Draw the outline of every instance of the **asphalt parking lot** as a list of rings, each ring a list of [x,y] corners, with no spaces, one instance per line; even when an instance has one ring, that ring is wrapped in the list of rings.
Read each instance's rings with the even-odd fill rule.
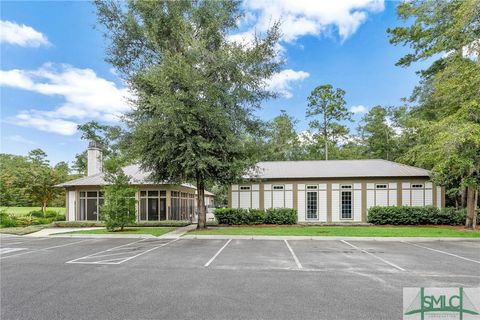
[[[480,287],[480,242],[469,240],[450,242],[437,241],[419,242],[346,241],[282,240],[116,239],[48,238],[30,238],[1,235],[0,242],[1,319],[256,319],[402,319],[402,287]]]

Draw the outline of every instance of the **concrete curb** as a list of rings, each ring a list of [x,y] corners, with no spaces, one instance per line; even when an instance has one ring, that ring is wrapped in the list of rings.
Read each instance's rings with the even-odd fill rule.
[[[299,240],[314,240],[318,241],[339,240],[364,241],[382,241],[386,242],[399,241],[471,241],[476,241],[480,242],[480,238],[468,238],[446,237],[352,237],[330,236],[259,236],[231,235],[184,235],[182,239],[223,239],[221,240],[233,239],[266,240],[288,240],[292,241]]]
[[[152,238],[159,238],[152,235],[144,234],[121,234],[117,235],[113,234],[53,234],[48,237],[53,238],[87,238],[104,239],[108,238],[112,239],[131,239]]]

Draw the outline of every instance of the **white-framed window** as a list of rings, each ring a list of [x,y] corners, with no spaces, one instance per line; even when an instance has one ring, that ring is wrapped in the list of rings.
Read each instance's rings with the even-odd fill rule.
[[[273,190],[284,190],[284,186],[282,185],[273,185]]]
[[[387,189],[387,184],[376,184],[375,187],[377,189]]]
[[[140,190],[139,213],[139,220],[144,221],[151,221],[166,220],[166,190]]]
[[[413,189],[421,189],[423,188],[423,184],[412,184],[411,187]]]
[[[240,186],[240,190],[247,191],[247,190],[251,190],[251,187],[249,186]]]
[[[306,218],[309,219],[318,219],[318,192],[316,191],[307,191],[306,194]]]
[[[352,219],[353,200],[352,187],[351,185],[343,185],[342,184],[340,193],[341,199],[341,219]]]
[[[104,203],[104,192],[100,191],[80,191],[80,210],[79,214],[80,214],[79,220],[100,220],[100,208]]]

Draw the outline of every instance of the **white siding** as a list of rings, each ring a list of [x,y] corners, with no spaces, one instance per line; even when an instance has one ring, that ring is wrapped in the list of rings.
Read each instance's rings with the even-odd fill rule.
[[[437,197],[437,204],[436,204],[438,208],[441,208],[441,204],[442,196],[441,187],[436,186],[438,187],[436,187]]]
[[[238,185],[232,185],[232,191],[237,191],[238,189]]]
[[[305,202],[306,198],[305,191],[301,190],[302,191],[298,191],[297,195],[298,199],[298,206],[297,210],[298,214],[298,221],[302,221],[302,222],[306,220],[305,217],[305,210],[306,206]]]
[[[327,185],[324,183],[322,183],[318,185],[319,190],[326,190],[327,189]]]
[[[240,192],[240,208],[242,208],[246,209],[251,208],[251,193],[250,191],[246,191],[244,192]]]
[[[368,190],[367,193],[367,209],[375,205],[375,191],[373,190]]]
[[[76,220],[75,211],[76,213],[75,207],[76,209],[76,192],[74,191],[68,191],[68,221],[74,221]]]
[[[238,197],[238,192],[232,192],[232,208],[239,208]]]
[[[259,191],[252,191],[252,208],[255,209],[259,209],[260,207]]]
[[[253,184],[252,186],[252,190],[257,191],[259,190],[259,185],[257,184]]]
[[[271,195],[272,195],[270,191],[264,191],[264,208],[267,209],[271,208],[272,206],[272,202]]]
[[[327,194],[326,190],[320,190],[318,194],[318,201],[319,213],[319,221],[326,222],[327,220]]]
[[[396,206],[397,204],[397,190],[391,190],[393,189],[389,190],[389,206]]]
[[[424,206],[424,190],[422,189],[413,189],[411,190],[412,194],[411,205],[414,206]]]
[[[337,222],[340,221],[339,212],[339,191],[337,190],[332,190],[332,204],[331,202],[332,208],[332,220],[333,222]],[[337,186],[338,188],[338,183]]]
[[[285,186],[285,190],[293,190],[293,184],[286,184]]]
[[[293,208],[293,191],[285,191],[285,208]]]
[[[410,206],[410,189],[405,189],[407,190],[402,190],[402,205],[405,206]]]
[[[264,190],[271,190],[271,184],[265,184],[264,186]]]
[[[376,200],[375,202],[377,206],[388,206],[388,195],[387,190],[379,189],[377,189],[376,192]]]
[[[425,189],[425,206],[429,206],[433,205],[433,190],[431,189]]]
[[[361,221],[362,217],[361,213],[362,207],[361,194],[361,190],[355,190],[353,196],[353,215],[354,221]]]
[[[284,206],[284,191],[282,190],[280,191],[273,191],[272,193],[273,201],[273,208],[283,208]]]

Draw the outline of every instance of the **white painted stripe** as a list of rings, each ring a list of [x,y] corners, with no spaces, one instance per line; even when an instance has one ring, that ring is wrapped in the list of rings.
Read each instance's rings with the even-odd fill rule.
[[[344,240],[342,240],[340,241],[360,251],[370,255],[383,262],[399,270],[404,271],[406,270],[402,268],[397,265],[386,260],[365,250],[358,247]]]
[[[303,268],[299,260],[293,250],[289,244],[287,240],[284,240],[285,243],[287,247],[291,253],[294,260],[296,264],[299,269],[303,269]]]
[[[429,250],[447,255],[448,255],[461,259],[479,264],[480,264],[480,261],[475,260],[471,259],[461,256],[447,252],[431,248],[423,246],[409,242],[405,241],[400,241],[403,243],[418,247],[423,248]]]
[[[154,250],[165,246],[169,244],[179,240],[181,238],[177,238],[168,242],[156,247],[150,249],[142,252],[138,254],[128,258],[118,263],[119,264],[130,260],[140,256],[146,253],[150,252]]]
[[[215,259],[223,250],[231,241],[233,239],[229,239],[217,252],[204,266],[207,267],[212,263]]]
[[[146,239],[143,239],[135,241],[122,245],[118,246],[105,250],[95,253],[85,256],[75,259],[65,262],[68,263],[73,263],[77,260],[88,258],[105,252],[109,252],[115,250],[115,249],[127,246],[133,244],[143,241],[147,240]]]
[[[13,252],[24,250],[27,250],[27,248],[0,248],[0,255]]]
[[[0,260],[16,256],[24,255],[25,254],[37,252],[44,251],[51,249],[63,247],[68,246],[75,244],[81,243],[87,241],[92,241],[92,239],[88,239],[80,241],[79,241],[62,245],[54,246],[40,249],[34,250],[30,250],[26,252],[15,254],[9,255],[4,257],[0,257]]]

